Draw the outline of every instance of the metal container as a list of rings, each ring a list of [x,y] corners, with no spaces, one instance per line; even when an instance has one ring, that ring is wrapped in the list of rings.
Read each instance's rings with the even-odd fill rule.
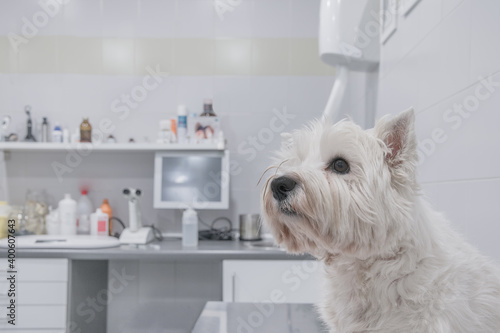
[[[239,216],[240,223],[239,226],[240,236],[240,240],[245,241],[254,241],[261,240],[261,220],[259,214],[243,214]]]

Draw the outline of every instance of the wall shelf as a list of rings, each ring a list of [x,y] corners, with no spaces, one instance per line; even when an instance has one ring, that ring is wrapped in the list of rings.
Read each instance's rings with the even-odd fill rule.
[[[146,143],[103,143],[95,145],[88,143],[65,144],[61,143],[42,143],[20,142],[0,142],[0,151],[13,152],[65,152],[73,150],[90,150],[100,152],[125,152],[168,151],[205,151],[216,150],[223,151],[224,147],[220,148],[217,144],[168,144]]]

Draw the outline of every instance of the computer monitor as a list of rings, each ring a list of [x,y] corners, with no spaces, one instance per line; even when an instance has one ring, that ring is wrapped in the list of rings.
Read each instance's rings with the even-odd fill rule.
[[[183,209],[189,207],[197,209],[229,209],[229,151],[215,151],[183,151],[157,152],[155,156],[154,191],[154,208],[178,208]]]

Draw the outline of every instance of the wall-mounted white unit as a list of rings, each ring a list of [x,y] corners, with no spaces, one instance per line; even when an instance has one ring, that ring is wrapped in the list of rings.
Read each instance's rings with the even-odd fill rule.
[[[319,47],[320,57],[324,62],[333,66],[344,66],[355,71],[370,71],[377,68],[379,61],[379,34],[380,30],[379,17],[379,1],[373,0],[322,0],[320,14]]]
[[[323,114],[325,118],[329,119],[334,122],[348,116],[363,127],[371,127],[374,121],[377,73],[380,55],[380,21],[379,12],[380,2],[376,0],[322,0],[320,8],[319,47],[319,54],[323,62],[336,67],[336,78]]]

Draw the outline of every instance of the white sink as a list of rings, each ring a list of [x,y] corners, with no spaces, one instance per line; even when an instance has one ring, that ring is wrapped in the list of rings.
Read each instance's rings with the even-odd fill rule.
[[[118,238],[107,236],[74,235],[73,235],[28,235],[24,236],[15,236],[15,247],[18,249],[94,249],[118,247],[120,244]],[[8,248],[8,240],[6,238],[0,240],[0,248]]]

